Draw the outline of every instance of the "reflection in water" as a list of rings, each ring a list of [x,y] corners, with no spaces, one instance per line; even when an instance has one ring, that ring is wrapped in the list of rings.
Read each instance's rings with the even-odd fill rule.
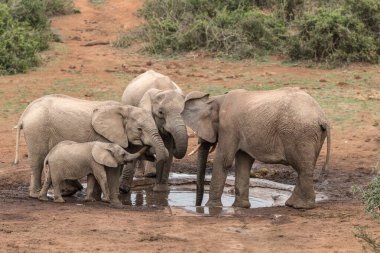
[[[226,214],[231,214],[235,213],[235,209],[231,207],[235,197],[232,195],[224,193],[222,198],[222,202],[225,207],[206,207],[202,206],[196,207],[195,204],[195,198],[196,192],[189,190],[173,190],[169,192],[165,193],[159,192],[154,192],[150,187],[149,189],[139,190],[133,191],[127,194],[121,194],[120,199],[123,205],[140,206],[173,206],[180,207],[188,211],[203,214],[213,215]],[[251,206],[252,208],[273,206],[273,200],[268,200],[250,197]],[[208,193],[205,193],[204,199],[206,203],[208,197]]]

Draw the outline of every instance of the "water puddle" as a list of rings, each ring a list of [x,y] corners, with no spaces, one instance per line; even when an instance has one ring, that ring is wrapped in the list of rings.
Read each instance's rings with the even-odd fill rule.
[[[215,208],[209,208],[204,206],[208,199],[208,193],[209,187],[205,184],[205,192],[202,205],[201,207],[195,207],[195,200],[196,197],[195,188],[196,175],[171,173],[169,181],[170,187],[170,192],[166,193],[161,193],[153,192],[152,188],[155,180],[151,178],[135,178],[132,193],[120,194],[120,199],[123,205],[143,207],[169,207],[170,212],[182,215],[187,213],[213,215],[218,214],[227,215],[231,215],[237,212],[237,209],[231,207],[235,199],[234,192],[234,184],[235,180],[233,176],[228,176],[222,198],[223,207]],[[251,204],[251,208],[257,208],[279,206],[284,206],[286,201],[291,194],[294,186],[285,184],[278,183],[262,179],[250,178],[250,184],[249,199]],[[86,193],[86,184],[83,184],[84,188],[81,192],[77,192],[74,196],[78,201],[84,201]],[[326,200],[327,196],[323,193],[317,192],[317,201]],[[53,198],[52,190],[49,190],[48,196]],[[206,182],[210,182],[210,176],[206,176]]]

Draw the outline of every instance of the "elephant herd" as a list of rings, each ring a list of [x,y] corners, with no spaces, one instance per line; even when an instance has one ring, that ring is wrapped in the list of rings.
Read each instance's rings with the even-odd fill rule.
[[[328,163],[331,143],[329,123],[324,113],[316,101],[308,94],[297,88],[285,88],[267,91],[259,91],[233,90],[223,95],[213,96],[197,91],[191,92],[185,96],[180,88],[168,77],[154,71],[150,70],[137,77],[128,84],[122,96],[121,102],[111,101],[90,101],[78,99],[63,95],[48,95],[32,101],[22,114],[15,128],[17,129],[15,164],[18,160],[20,131],[23,129],[31,168],[30,197],[45,200],[48,188],[52,185],[54,190],[54,202],[64,202],[62,196],[70,195],[83,188],[78,179],[87,176],[87,201],[101,200],[113,203],[120,203],[119,194],[129,192],[138,162],[143,165],[146,176],[156,175],[156,182],[153,191],[168,191],[168,179],[173,157],[180,159],[186,155],[188,143],[187,125],[198,135],[198,163],[196,205],[202,205],[206,163],[210,149],[216,149],[211,181],[208,206],[222,206],[221,199],[228,170],[235,160],[235,201],[233,206],[249,208],[249,182],[250,170],[255,159],[265,163],[291,165],[297,172],[296,186],[286,205],[296,208],[313,208],[315,204],[315,194],[313,184],[313,172],[324,141],[327,137],[327,154],[323,172]],[[40,181],[44,167],[46,175],[43,187]]]

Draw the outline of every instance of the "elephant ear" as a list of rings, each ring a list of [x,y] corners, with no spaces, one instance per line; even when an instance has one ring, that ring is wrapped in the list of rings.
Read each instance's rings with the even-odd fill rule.
[[[153,99],[161,90],[154,88],[152,88],[145,92],[145,93],[139,103],[138,107],[148,110],[150,112],[152,111],[152,107]]]
[[[95,161],[98,163],[108,167],[118,167],[118,163],[117,162],[113,156],[113,154],[110,148],[109,144],[105,143],[97,143],[93,146],[92,151],[92,155]]]
[[[194,130],[197,135],[201,138],[211,143],[215,143],[217,139],[217,129],[215,128],[215,124],[218,120],[216,111],[214,106],[209,101],[209,95],[198,91],[190,92],[186,97],[185,102],[184,109],[181,114],[185,122],[190,128]]]
[[[130,106],[112,105],[107,105],[94,109],[92,117],[92,125],[95,131],[110,141],[118,144],[124,148],[128,148],[128,137],[125,132],[125,126],[124,122],[125,118],[127,118],[130,111]]]

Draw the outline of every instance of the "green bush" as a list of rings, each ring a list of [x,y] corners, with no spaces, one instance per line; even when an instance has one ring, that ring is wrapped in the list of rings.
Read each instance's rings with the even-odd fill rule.
[[[371,214],[375,217],[379,218],[380,216],[380,172],[379,172],[376,177],[372,180],[368,186],[364,188],[358,187],[357,186],[353,187],[353,191],[355,195],[359,195],[359,196],[364,203],[366,212]]]
[[[346,7],[359,18],[372,33],[375,38],[377,39],[378,46],[380,49],[380,1],[378,0],[346,0]]]
[[[77,12],[77,11],[75,8],[72,0],[45,0],[46,12],[47,15],[50,16],[54,16],[71,14]]]
[[[49,43],[53,38],[50,27],[48,16],[69,13],[74,10],[72,0],[0,0],[0,74],[7,74],[24,73],[30,68],[38,65],[39,61],[38,52],[45,50],[49,47]]]
[[[375,40],[367,29],[364,23],[349,11],[340,8],[336,9],[326,8],[320,8],[315,12],[308,12],[303,18],[299,20],[299,32],[290,38],[291,45],[289,50],[289,54],[292,59],[299,59],[306,60],[310,59],[316,62],[324,62],[330,64],[336,64],[356,62],[365,62],[376,63],[380,59],[377,53],[378,47]]]
[[[274,15],[265,13],[255,7],[252,1],[245,0],[235,1],[226,1],[214,0],[210,1],[202,0],[177,0],[179,1],[167,0],[162,1],[154,0],[147,0],[139,14],[144,17],[147,22],[144,28],[143,38],[147,41],[147,49],[153,53],[161,53],[170,54],[174,52],[179,52],[202,49],[207,50],[216,54],[240,58],[254,57],[271,51],[275,48],[281,48],[284,40],[284,34],[286,34],[286,24]]]
[[[41,35],[35,32],[26,24],[21,23],[13,19],[6,4],[0,4],[0,74],[4,74],[6,73],[13,74],[21,72],[25,72],[29,68],[38,65],[39,60],[36,54],[41,48]]]

